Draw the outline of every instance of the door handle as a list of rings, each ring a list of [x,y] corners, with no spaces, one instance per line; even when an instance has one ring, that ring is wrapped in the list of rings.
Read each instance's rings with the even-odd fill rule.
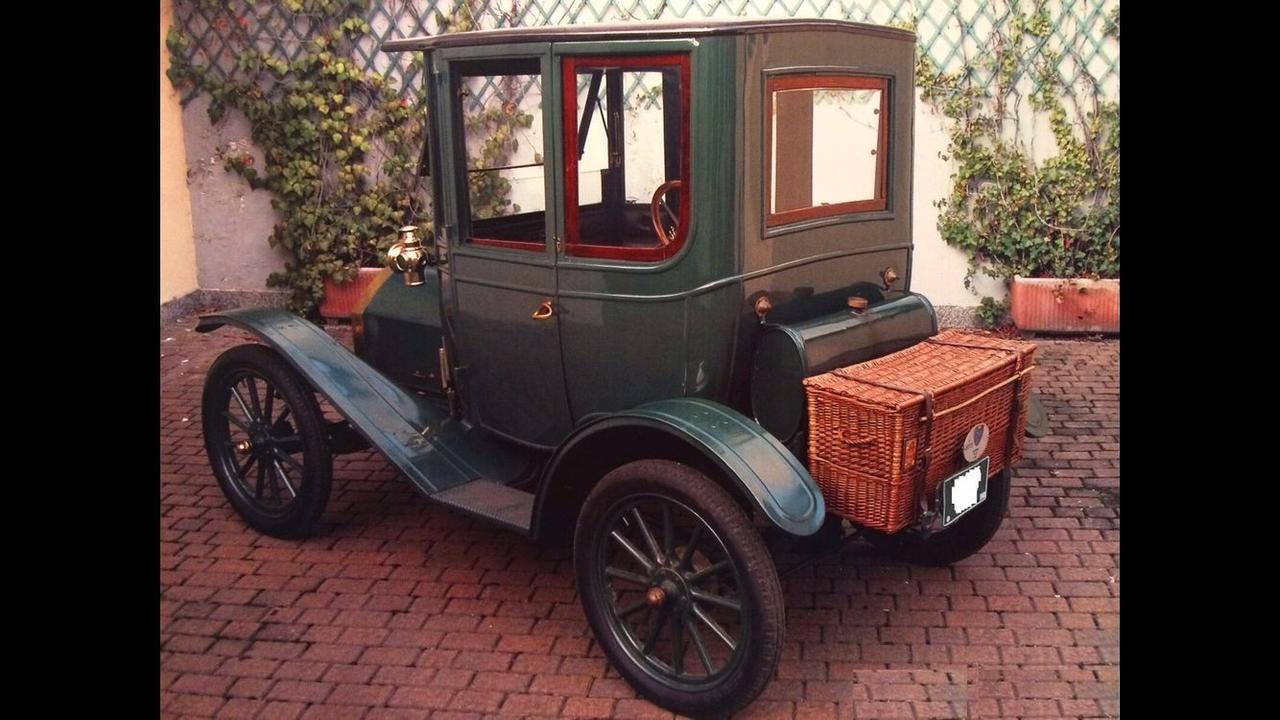
[[[554,308],[552,303],[549,299],[548,301],[543,301],[533,313],[531,317],[536,320],[545,320],[551,318],[554,314]]]

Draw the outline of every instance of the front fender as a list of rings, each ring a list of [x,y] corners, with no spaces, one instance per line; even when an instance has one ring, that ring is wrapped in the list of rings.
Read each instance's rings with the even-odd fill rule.
[[[268,308],[245,308],[202,317],[196,329],[204,333],[230,323],[258,335],[298,371],[370,444],[384,454],[426,497],[461,511],[524,533],[531,527],[532,495],[509,486],[535,473],[541,457],[492,440],[481,428],[452,419],[444,408],[405,390],[373,368],[316,325],[283,310]]]
[[[601,417],[576,430],[559,448],[547,466],[535,504],[535,519],[546,520],[545,503],[567,499],[572,493],[560,492],[576,479],[566,477],[576,465],[573,459],[590,454],[607,454],[616,449],[613,442],[601,440],[615,430],[633,428],[659,432],[698,452],[722,471],[724,476],[741,490],[770,521],[786,532],[799,536],[811,535],[821,527],[825,518],[825,506],[821,492],[805,468],[791,452],[761,426],[731,408],[700,398],[677,398],[648,403],[626,411]]]
[[[195,329],[200,333],[210,332],[228,324],[252,332],[276,350],[326,397],[332,401],[346,400],[360,407],[369,406],[384,411],[388,404],[399,418],[416,427],[423,427],[441,420],[441,414],[426,401],[400,388],[344,347],[335,339],[314,324],[287,310],[271,307],[247,307],[201,316]],[[369,417],[371,426],[391,418]]]
[[[494,473],[485,473],[452,453],[443,452],[438,441],[455,436],[455,424],[446,423],[447,414],[424,399],[402,389],[352,353],[334,338],[312,323],[283,309],[257,307],[231,310],[201,317],[196,328],[197,332],[208,332],[229,324],[252,332],[274,349],[344,416],[358,432],[413,481],[421,491],[429,496],[481,476],[495,477]]]

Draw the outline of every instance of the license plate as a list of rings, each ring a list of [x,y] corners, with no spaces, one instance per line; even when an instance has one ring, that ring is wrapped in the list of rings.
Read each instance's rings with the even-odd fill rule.
[[[942,525],[946,527],[985,500],[988,493],[988,479],[989,457],[984,457],[975,464],[942,481]]]

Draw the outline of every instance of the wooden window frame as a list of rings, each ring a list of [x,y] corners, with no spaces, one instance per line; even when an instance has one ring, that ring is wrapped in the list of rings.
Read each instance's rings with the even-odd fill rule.
[[[564,254],[572,256],[618,260],[661,261],[677,255],[687,239],[691,210],[690,122],[691,88],[691,55],[687,53],[565,56],[562,62],[563,124],[564,132],[564,223],[565,235]],[[577,75],[580,69],[595,67],[650,70],[679,69],[681,85],[681,138],[679,179],[683,182],[680,194],[679,223],[676,236],[670,243],[650,248],[630,248],[579,243],[580,230],[579,226],[578,137]]]
[[[765,185],[764,206],[766,210],[766,228],[837,216],[888,210],[888,166],[890,117],[889,119],[890,93],[889,78],[864,75],[824,75],[787,75],[770,77],[768,81],[765,114]],[[802,208],[772,213],[773,186],[773,112],[776,92],[793,90],[824,90],[829,89],[848,89],[877,90],[881,92],[879,136],[876,151],[875,198]]]

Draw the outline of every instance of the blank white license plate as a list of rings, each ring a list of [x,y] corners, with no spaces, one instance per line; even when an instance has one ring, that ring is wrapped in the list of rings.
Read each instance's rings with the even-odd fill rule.
[[[946,527],[985,500],[988,493],[988,479],[989,457],[983,457],[979,462],[942,481],[942,516],[943,526]]]

